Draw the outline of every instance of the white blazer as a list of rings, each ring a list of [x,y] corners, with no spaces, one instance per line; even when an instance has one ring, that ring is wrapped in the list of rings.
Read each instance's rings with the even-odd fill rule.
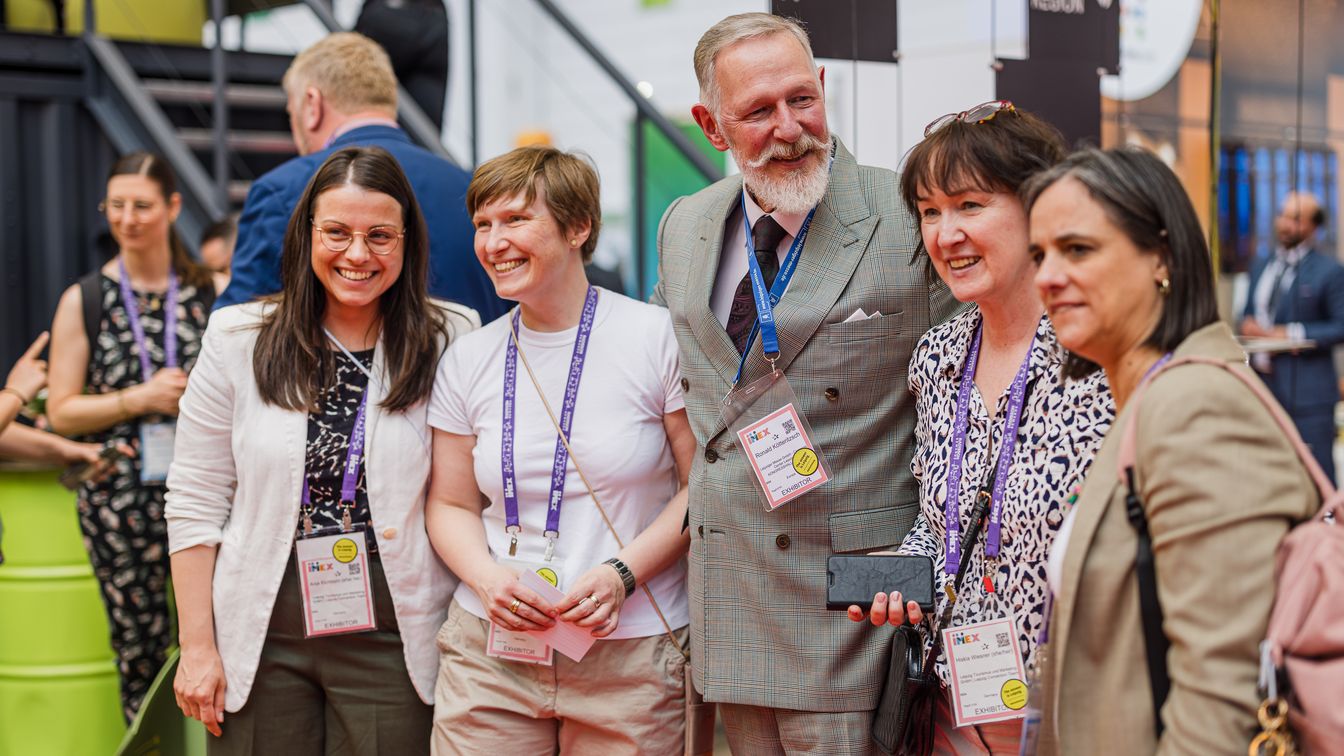
[[[307,436],[307,414],[263,403],[253,373],[253,351],[265,303],[250,303],[222,308],[212,314],[199,357],[180,403],[174,458],[167,480],[166,508],[170,553],[200,545],[218,546],[212,589],[216,640],[227,681],[225,710],[236,713],[245,703],[252,687],[275,600],[292,547],[299,515]],[[423,702],[432,703],[438,660],[435,635],[445,617],[457,580],[436,557],[425,531],[424,505],[431,462],[431,434],[423,401],[403,414],[385,412],[380,405],[387,392],[382,341],[376,347],[366,420],[366,479],[372,524],[393,602],[412,682]],[[469,308],[444,303],[451,335],[479,327],[479,315]]]

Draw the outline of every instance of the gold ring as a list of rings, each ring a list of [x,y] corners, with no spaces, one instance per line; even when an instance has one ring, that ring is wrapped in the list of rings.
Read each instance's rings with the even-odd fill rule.
[[[515,600],[510,604],[509,609],[510,612],[516,614],[518,613],[518,609],[521,604],[521,599],[515,598]]]

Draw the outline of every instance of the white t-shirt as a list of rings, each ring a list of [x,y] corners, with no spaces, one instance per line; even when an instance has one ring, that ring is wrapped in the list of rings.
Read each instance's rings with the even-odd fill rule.
[[[684,408],[675,337],[667,310],[600,289],[596,315],[575,405],[569,443],[624,542],[628,543],[653,522],[678,488],[676,465],[663,423],[664,415]],[[476,437],[473,454],[476,483],[489,501],[482,513],[489,548],[496,559],[509,559],[501,460],[504,363],[511,313],[454,341],[440,363],[428,412],[429,425],[447,432]],[[520,358],[517,368],[514,457],[521,531],[515,560],[541,564],[544,558],[546,513],[557,433]],[[563,590],[585,572],[620,551],[570,459],[553,564],[559,571]],[[578,327],[550,334],[532,331],[520,324],[518,340],[555,414],[560,414]],[[689,623],[684,558],[647,582],[673,629]],[[647,637],[665,632],[642,589],[625,601],[613,639]],[[488,618],[475,593],[463,583],[454,597],[473,616]]]

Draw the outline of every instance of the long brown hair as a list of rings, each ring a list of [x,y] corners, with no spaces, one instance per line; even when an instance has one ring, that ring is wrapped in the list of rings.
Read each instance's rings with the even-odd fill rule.
[[[329,189],[349,185],[390,196],[401,205],[404,230],[402,273],[379,298],[383,344],[390,387],[381,406],[390,411],[404,411],[429,396],[441,350],[447,345],[447,331],[442,313],[431,304],[427,293],[428,261],[428,236],[425,222],[411,186],[399,164],[387,151],[376,147],[351,147],[332,153],[317,171],[296,204],[285,234],[281,265],[282,292],[272,300],[276,305],[263,317],[254,353],[253,370],[263,401],[294,411],[312,410],[321,391],[335,375],[334,357],[322,325],[327,303],[326,290],[312,269],[312,220],[316,198]]]
[[[169,202],[177,190],[175,176],[166,160],[153,152],[136,151],[122,156],[113,164],[107,175],[108,182],[115,176],[126,175],[144,176],[158,185],[165,202]],[[214,289],[213,276],[210,270],[191,257],[174,223],[169,223],[169,240],[171,267],[182,282],[200,289],[207,287]]]

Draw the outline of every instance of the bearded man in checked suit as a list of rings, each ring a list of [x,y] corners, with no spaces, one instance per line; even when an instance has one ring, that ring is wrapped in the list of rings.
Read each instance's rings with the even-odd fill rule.
[[[917,231],[901,204],[896,173],[860,164],[827,130],[822,69],[816,68],[807,35],[795,22],[768,14],[729,16],[704,34],[694,56],[701,97],[692,114],[714,147],[731,152],[742,172],[672,204],[659,226],[660,279],[653,300],[669,308],[678,341],[688,414],[700,447],[690,477],[690,580],[694,684],[707,700],[718,702],[734,753],[872,753],[869,731],[889,657],[890,629],[851,623],[842,612],[826,611],[827,557],[840,553],[860,553],[898,546],[918,512],[918,493],[910,469],[916,413],[905,383],[912,350],[923,333],[958,309],[917,244]],[[780,350],[778,362],[833,471],[831,481],[767,513],[753,473],[740,446],[720,421],[721,402],[731,386],[756,309],[749,299],[745,211],[765,278],[772,276],[813,207],[815,211],[796,270],[775,310]],[[769,373],[759,337],[747,351],[741,385]],[[783,228],[757,238],[761,215]]]

